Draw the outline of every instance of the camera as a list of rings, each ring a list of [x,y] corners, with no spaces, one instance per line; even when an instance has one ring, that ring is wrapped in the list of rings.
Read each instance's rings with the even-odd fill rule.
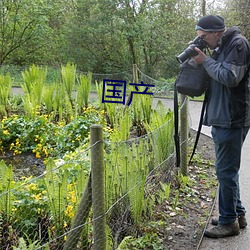
[[[187,60],[187,59],[196,55],[198,55],[199,54],[195,51],[195,47],[200,48],[198,49],[202,50],[206,48],[207,48],[207,44],[201,37],[197,36],[183,52],[177,56],[177,59],[179,63],[182,63]]]

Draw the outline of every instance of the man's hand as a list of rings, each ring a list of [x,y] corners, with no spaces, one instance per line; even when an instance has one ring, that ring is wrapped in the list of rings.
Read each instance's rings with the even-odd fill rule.
[[[195,49],[198,54],[197,56],[192,57],[196,62],[198,64],[203,64],[203,63],[207,56],[198,48],[196,46]]]

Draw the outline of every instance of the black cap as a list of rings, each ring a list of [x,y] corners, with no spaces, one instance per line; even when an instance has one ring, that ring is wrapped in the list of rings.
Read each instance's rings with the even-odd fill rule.
[[[215,15],[209,15],[201,17],[197,24],[195,28],[195,30],[202,30],[208,32],[217,32],[224,31],[225,29],[224,20],[221,16]]]

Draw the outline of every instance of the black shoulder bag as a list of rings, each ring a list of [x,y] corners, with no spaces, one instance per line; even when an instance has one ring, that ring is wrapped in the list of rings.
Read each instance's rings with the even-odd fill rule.
[[[204,65],[199,65],[191,58],[182,63],[180,67],[180,72],[177,78],[175,83],[177,92],[191,97],[197,96],[201,96],[205,91],[207,87],[207,80],[208,76],[203,66]]]
[[[206,105],[207,99],[207,88],[209,77],[202,65],[199,65],[191,58],[181,64],[180,68],[181,68],[180,72],[175,82],[174,95],[174,113],[175,133],[174,137],[176,150],[176,166],[179,167],[180,165],[180,153],[179,130],[179,125],[178,118],[179,120],[178,107],[178,93],[192,97],[196,96],[200,96],[205,93],[205,95],[202,107],[199,124],[194,146],[193,151],[190,158],[189,163],[191,162],[195,152],[198,142],[202,126],[202,123]]]

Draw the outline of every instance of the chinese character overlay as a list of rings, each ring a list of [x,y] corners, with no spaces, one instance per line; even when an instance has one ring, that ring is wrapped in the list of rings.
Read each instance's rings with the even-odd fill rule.
[[[141,80],[141,84],[131,83],[129,85],[135,86],[136,91],[131,91],[131,93],[129,101],[127,105],[129,106],[131,104],[133,96],[133,94],[142,94],[153,95],[153,93],[151,92],[147,92],[149,87],[153,87],[156,85],[144,84]],[[145,91],[140,91],[138,87],[147,87],[143,90]]]
[[[120,103],[125,104],[126,94],[126,81],[114,80],[109,80],[105,79],[104,78],[103,83],[102,103],[106,102],[113,103]],[[131,91],[130,98],[128,101],[128,106],[131,104],[133,97],[134,94],[142,94],[153,95],[153,93],[151,92],[147,92],[149,88],[149,87],[153,87],[156,85],[149,84],[145,84],[141,81],[142,82],[138,84],[136,83],[129,83],[129,85],[134,86],[136,91]],[[141,87],[145,87],[143,91],[140,91]]]
[[[103,88],[102,99],[102,103],[106,102],[113,103],[122,103],[123,105],[125,104],[126,90],[126,81],[114,80],[110,80],[104,79],[103,82]]]

